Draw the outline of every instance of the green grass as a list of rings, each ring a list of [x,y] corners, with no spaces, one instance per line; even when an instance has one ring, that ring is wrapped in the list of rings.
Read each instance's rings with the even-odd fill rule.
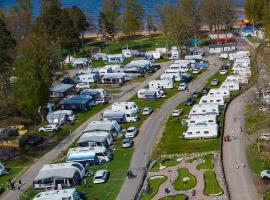
[[[247,39],[251,42],[255,44],[262,42],[261,41],[259,38],[255,37],[248,37]]]
[[[162,166],[164,166],[169,167],[174,166],[180,163],[175,159],[160,159],[158,160],[157,160],[153,167],[150,169],[150,172],[155,172],[159,171],[160,164],[162,164]]]
[[[266,191],[266,192],[263,197],[263,200],[270,200],[270,190]]]
[[[141,196],[140,200],[150,200],[156,195],[161,184],[165,182],[167,179],[167,177],[156,177],[158,178],[150,179],[152,178],[148,179],[149,189],[149,191],[144,194],[142,195],[144,196]]]
[[[92,66],[92,67],[96,68],[105,66],[107,64],[103,61],[95,61],[91,64]]]
[[[179,191],[182,191],[191,189],[195,187],[196,185],[196,177],[189,173],[188,169],[184,168],[179,168],[178,170],[177,168],[178,175],[179,175],[177,179],[173,184],[174,188]],[[183,179],[185,178],[187,177],[190,179],[186,182],[184,182]]]
[[[204,173],[204,179],[205,185],[204,190],[204,194],[208,196],[218,196],[222,194],[223,194],[223,190],[220,187],[216,179],[216,175],[214,171],[208,171]]]
[[[182,194],[178,194],[180,195],[170,196],[164,197],[159,200],[188,200],[188,197]]]
[[[205,169],[213,169],[214,167],[214,159],[212,154],[207,154],[209,155],[206,155],[202,157],[198,158],[204,160],[204,162],[198,165],[197,168],[198,170]]]

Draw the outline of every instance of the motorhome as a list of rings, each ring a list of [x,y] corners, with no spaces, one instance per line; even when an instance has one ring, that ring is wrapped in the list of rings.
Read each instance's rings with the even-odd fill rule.
[[[102,115],[102,118],[105,120],[114,120],[118,122],[118,123],[129,122],[137,122],[139,119],[136,113],[135,112],[126,114],[124,111],[117,111],[109,110],[105,110]]]
[[[82,74],[78,74],[75,79],[75,83],[95,83],[97,82],[99,78],[98,74],[94,73],[84,73]]]
[[[224,99],[222,96],[213,96],[205,95],[203,96],[202,96],[199,102],[199,104],[217,104],[221,106],[223,106],[225,104]]]
[[[113,136],[117,136],[120,133],[121,129],[121,128],[117,121],[113,120],[112,121],[106,120],[103,120],[99,121],[91,121],[84,130],[83,133],[92,132],[107,132],[113,135]]]
[[[76,190],[75,188],[73,188],[69,189],[55,190],[42,192],[36,195],[33,200],[83,200],[85,199],[85,195],[84,194],[77,191]]]
[[[239,91],[240,89],[240,84],[237,82],[224,82],[222,83],[220,88],[229,90],[231,92],[235,91]]]
[[[208,124],[217,124],[216,115],[199,115],[197,116],[192,116],[185,121],[186,125],[189,127],[193,125]]]
[[[211,114],[218,115],[220,114],[220,106],[217,104],[197,104],[193,106],[189,113],[189,117],[193,116],[202,115],[207,115]]]
[[[73,123],[76,119],[76,116],[72,110],[59,110],[57,111],[49,112],[46,117],[49,124],[56,124],[61,125],[65,124],[69,122]]]
[[[67,155],[67,162],[78,162],[83,164],[86,163],[102,163],[110,161],[112,158],[112,154],[111,150],[105,147],[96,146],[94,147],[78,147],[69,149]]]
[[[101,76],[109,73],[113,73],[113,70],[111,66],[110,65],[106,65],[108,66],[105,66],[99,69],[99,75]]]
[[[137,113],[139,112],[139,108],[135,102],[116,102],[112,104],[111,109],[114,111],[122,111],[126,113]]]
[[[8,173],[7,172],[7,171],[3,164],[0,162],[0,176],[2,176]]]
[[[90,132],[84,132],[81,136],[77,142],[77,145],[81,147],[94,146],[101,146],[108,147],[113,144],[113,137],[111,133],[103,131],[95,131],[97,132],[92,131]]]
[[[230,97],[230,91],[227,89],[218,88],[216,89],[210,89],[209,93],[208,91],[208,96],[214,96],[218,97],[219,96],[224,98],[225,99],[229,99]]]
[[[67,188],[72,187],[78,185],[85,175],[85,170],[83,166],[79,163],[71,162],[70,163],[66,163],[48,164],[44,165],[40,170],[37,175],[34,179],[33,185],[35,189],[47,189],[51,188],[53,189],[60,184],[62,188]]]
[[[158,99],[164,96],[164,91],[159,89],[154,90],[146,89],[140,89],[137,94],[138,98],[141,99],[148,99],[152,100],[154,99]]]
[[[167,80],[153,80],[149,82],[149,89],[170,89],[174,88],[174,84],[173,81]]]
[[[193,125],[188,127],[187,131],[183,133],[183,137],[186,139],[201,139],[214,138],[218,137],[219,129],[217,124],[207,124],[203,125]]]

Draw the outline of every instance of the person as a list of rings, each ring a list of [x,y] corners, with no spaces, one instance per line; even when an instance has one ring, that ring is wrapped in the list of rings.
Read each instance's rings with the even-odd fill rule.
[[[241,162],[242,168],[245,168],[245,165],[243,161]]]
[[[239,169],[239,166],[237,162],[236,163],[236,169]]]

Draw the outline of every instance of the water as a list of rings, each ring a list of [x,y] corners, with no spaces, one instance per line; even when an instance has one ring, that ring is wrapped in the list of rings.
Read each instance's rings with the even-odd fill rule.
[[[100,11],[103,0],[60,0],[63,6],[67,7],[71,7],[74,5],[76,5],[82,9],[90,18],[94,23],[95,24],[97,24],[98,19],[98,15]],[[155,19],[156,13],[156,6],[165,2],[174,3],[178,1],[179,0],[140,0],[143,7],[147,15],[152,15]],[[16,2],[16,0],[0,0],[0,8],[4,10],[5,11],[10,7],[14,6]],[[33,13],[35,17],[39,14],[40,10],[39,0],[32,0],[33,4]],[[235,0],[236,5],[241,5],[243,0]]]

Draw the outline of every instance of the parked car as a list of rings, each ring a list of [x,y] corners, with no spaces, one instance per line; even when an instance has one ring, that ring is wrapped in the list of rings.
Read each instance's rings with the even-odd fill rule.
[[[186,83],[186,84],[192,81],[194,78],[193,76],[183,76],[180,82],[182,83]]]
[[[262,133],[261,135],[260,133],[259,139],[262,140],[270,141],[270,134],[268,133]]]
[[[64,77],[64,79],[60,82],[63,84],[72,84],[75,82],[69,77]]]
[[[185,83],[181,83],[178,88],[179,91],[183,91],[187,89],[187,84]]]
[[[88,83],[78,83],[77,85],[76,83],[76,88],[79,89],[89,89],[90,88],[90,84]]]
[[[193,69],[192,73],[195,74],[199,74],[200,73],[200,69]]]
[[[60,130],[60,126],[57,124],[49,124],[43,127],[40,127],[39,130],[39,132],[52,132],[59,131]]]
[[[132,138],[124,138],[122,142],[122,147],[124,148],[128,148],[132,147],[133,143],[133,142]]]
[[[160,64],[153,64],[152,67],[153,68],[156,70],[158,70],[162,67],[161,66]]]
[[[178,117],[182,115],[183,111],[182,109],[177,109],[173,111],[172,114],[173,117]]]
[[[260,174],[261,178],[264,179],[270,179],[270,169],[267,169],[260,172]]]
[[[220,82],[218,81],[220,80],[214,79],[211,81],[211,85],[214,86],[218,86]]]
[[[28,145],[35,146],[39,145],[43,143],[45,139],[44,137],[36,136],[29,136],[26,142]]]
[[[191,97],[187,99],[185,103],[186,106],[190,106],[194,104],[195,102],[194,98]]]
[[[145,107],[143,110],[142,114],[145,115],[150,115],[153,111],[153,109],[149,107]]]
[[[133,138],[137,135],[138,131],[136,127],[129,127],[126,132],[125,137],[128,138]]]
[[[226,75],[227,73],[227,71],[228,70],[224,69],[220,71],[221,76],[222,75]]]
[[[209,94],[207,93],[211,90],[210,89],[206,87],[202,89],[202,93],[205,94]]]
[[[192,97],[196,99],[196,98],[200,98],[202,96],[202,92],[194,92],[192,95]]]
[[[97,171],[96,171],[94,175],[93,182],[95,184],[105,183],[107,181],[109,173],[107,170],[99,170]]]

